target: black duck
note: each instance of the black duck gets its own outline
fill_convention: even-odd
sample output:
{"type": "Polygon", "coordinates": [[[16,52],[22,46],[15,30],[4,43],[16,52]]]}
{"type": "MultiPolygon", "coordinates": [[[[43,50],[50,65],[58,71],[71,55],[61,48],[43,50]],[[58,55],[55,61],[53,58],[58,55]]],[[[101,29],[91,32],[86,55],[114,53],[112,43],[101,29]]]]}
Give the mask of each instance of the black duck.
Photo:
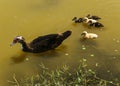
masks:
{"type": "Polygon", "coordinates": [[[24,38],[21,36],[16,36],[11,44],[11,46],[17,43],[20,43],[22,45],[22,49],[24,52],[28,52],[37,53],[43,52],[57,48],[63,41],[71,35],[72,31],[65,31],[64,33],[58,34],[50,34],[42,36],[38,36],[40,37],[34,39],[34,40],[29,43],[26,43],[24,38]]]}

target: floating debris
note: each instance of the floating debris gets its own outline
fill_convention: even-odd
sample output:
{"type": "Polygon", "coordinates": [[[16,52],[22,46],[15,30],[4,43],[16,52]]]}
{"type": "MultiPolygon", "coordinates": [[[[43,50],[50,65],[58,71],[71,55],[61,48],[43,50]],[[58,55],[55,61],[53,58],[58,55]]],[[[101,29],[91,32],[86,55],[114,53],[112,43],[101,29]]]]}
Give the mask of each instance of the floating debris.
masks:
{"type": "Polygon", "coordinates": [[[70,54],[66,53],[64,54],[67,56],[70,54]]]}
{"type": "Polygon", "coordinates": [[[87,71],[92,72],[92,70],[90,69],[87,71]]]}
{"type": "Polygon", "coordinates": [[[82,60],[85,62],[88,60],[84,59],[82,60]]]}
{"type": "Polygon", "coordinates": [[[116,57],[113,57],[113,59],[116,59],[116,57]]]}
{"type": "Polygon", "coordinates": [[[118,39],[113,38],[113,41],[117,42],[115,43],[120,43],[120,40],[118,39]]]}
{"type": "Polygon", "coordinates": [[[26,58],[26,61],[30,60],[28,59],[30,58],[26,58]]]}
{"type": "Polygon", "coordinates": [[[98,67],[98,63],[96,63],[95,66],[98,67]]]}
{"type": "Polygon", "coordinates": [[[82,50],[86,50],[85,46],[84,48],[83,46],[82,50]]]}
{"type": "Polygon", "coordinates": [[[108,73],[110,73],[110,70],[107,70],[108,73]]]}
{"type": "Polygon", "coordinates": [[[116,49],[113,51],[118,52],[118,50],[116,49]]]}
{"type": "Polygon", "coordinates": [[[82,46],[82,50],[86,50],[86,48],[83,44],[82,46]]]}
{"type": "Polygon", "coordinates": [[[89,55],[92,57],[94,57],[94,54],[89,55]]]}
{"type": "Polygon", "coordinates": [[[113,84],[113,81],[108,82],[112,84],[113,84]]]}
{"type": "Polygon", "coordinates": [[[113,42],[114,41],[117,39],[113,38],[113,42]]]}
{"type": "Polygon", "coordinates": [[[120,42],[120,40],[115,41],[118,43],[120,42]]]}

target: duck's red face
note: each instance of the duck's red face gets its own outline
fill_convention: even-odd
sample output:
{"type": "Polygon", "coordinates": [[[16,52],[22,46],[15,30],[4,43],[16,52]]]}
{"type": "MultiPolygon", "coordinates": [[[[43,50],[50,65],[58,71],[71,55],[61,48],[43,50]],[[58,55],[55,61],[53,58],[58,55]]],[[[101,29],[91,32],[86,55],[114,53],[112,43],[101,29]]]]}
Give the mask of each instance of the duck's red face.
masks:
{"type": "Polygon", "coordinates": [[[16,36],[13,41],[10,45],[11,46],[12,46],[17,43],[21,41],[22,40],[26,40],[21,36],[16,36]]]}

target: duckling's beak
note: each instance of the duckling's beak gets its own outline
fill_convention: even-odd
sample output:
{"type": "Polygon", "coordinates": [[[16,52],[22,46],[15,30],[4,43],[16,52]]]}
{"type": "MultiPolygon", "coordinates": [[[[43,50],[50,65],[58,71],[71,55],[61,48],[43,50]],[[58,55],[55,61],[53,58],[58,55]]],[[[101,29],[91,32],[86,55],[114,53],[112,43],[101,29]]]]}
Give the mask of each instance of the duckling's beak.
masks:
{"type": "Polygon", "coordinates": [[[84,33],[82,33],[81,36],[86,34],[84,33]]]}

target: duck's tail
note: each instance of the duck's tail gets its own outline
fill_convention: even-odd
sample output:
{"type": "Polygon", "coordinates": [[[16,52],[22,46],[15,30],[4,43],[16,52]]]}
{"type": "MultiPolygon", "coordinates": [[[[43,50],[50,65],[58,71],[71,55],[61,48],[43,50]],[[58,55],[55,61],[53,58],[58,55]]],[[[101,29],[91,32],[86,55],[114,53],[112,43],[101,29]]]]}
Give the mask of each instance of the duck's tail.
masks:
{"type": "Polygon", "coordinates": [[[68,30],[69,31],[64,31],[66,32],[62,33],[62,39],[64,40],[69,37],[72,33],[72,31],[68,30]]]}

